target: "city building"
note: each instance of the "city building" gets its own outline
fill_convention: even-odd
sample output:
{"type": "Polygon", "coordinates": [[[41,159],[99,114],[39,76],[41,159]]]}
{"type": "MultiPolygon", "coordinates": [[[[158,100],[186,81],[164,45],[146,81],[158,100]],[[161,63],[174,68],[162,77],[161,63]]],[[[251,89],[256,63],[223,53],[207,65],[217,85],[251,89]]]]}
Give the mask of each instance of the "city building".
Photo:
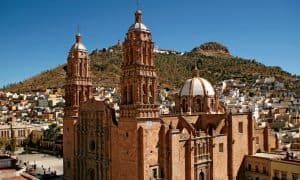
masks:
{"type": "Polygon", "coordinates": [[[5,138],[8,142],[12,137],[16,139],[16,145],[18,146],[23,145],[23,144],[27,137],[31,132],[33,130],[33,126],[28,124],[18,123],[13,122],[12,124],[2,124],[0,127],[0,138],[5,138]]]}
{"type": "Polygon", "coordinates": [[[280,180],[278,179],[285,180],[296,180],[300,179],[300,161],[299,157],[295,156],[290,156],[294,153],[288,153],[284,154],[280,153],[258,153],[254,155],[249,155],[245,156],[245,159],[243,165],[240,170],[240,172],[242,175],[243,179],[252,180],[280,180]]]}
{"type": "Polygon", "coordinates": [[[90,91],[84,91],[91,88],[88,65],[83,67],[85,73],[79,73],[81,68],[78,64],[78,54],[84,54],[85,61],[80,61],[89,65],[87,51],[80,42],[80,35],[70,52],[67,68],[66,105],[64,124],[64,169],[65,179],[120,179],[124,180],[168,179],[178,180],[187,179],[196,179],[231,180],[244,178],[239,172],[246,155],[252,155],[259,151],[268,151],[272,148],[276,148],[276,140],[268,126],[263,129],[258,128],[250,112],[242,113],[235,113],[227,112],[219,102],[215,90],[208,81],[200,77],[197,67],[193,72],[193,77],[185,82],[176,99],[176,113],[164,116],[160,115],[158,99],[158,83],[154,60],[154,46],[150,29],[142,23],[142,12],[138,9],[135,13],[135,21],[128,31],[123,46],[123,58],[121,82],[121,98],[119,119],[117,120],[113,109],[103,101],[99,101],[91,98],[90,91]]]}

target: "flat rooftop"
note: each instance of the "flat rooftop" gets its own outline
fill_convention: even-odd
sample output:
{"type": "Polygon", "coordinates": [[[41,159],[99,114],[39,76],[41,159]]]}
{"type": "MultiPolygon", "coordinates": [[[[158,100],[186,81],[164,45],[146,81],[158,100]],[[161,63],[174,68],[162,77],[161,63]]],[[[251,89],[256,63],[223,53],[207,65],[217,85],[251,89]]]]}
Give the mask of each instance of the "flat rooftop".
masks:
{"type": "Polygon", "coordinates": [[[285,156],[285,154],[271,153],[257,153],[252,156],[259,157],[260,157],[272,159],[283,159],[285,156]]]}

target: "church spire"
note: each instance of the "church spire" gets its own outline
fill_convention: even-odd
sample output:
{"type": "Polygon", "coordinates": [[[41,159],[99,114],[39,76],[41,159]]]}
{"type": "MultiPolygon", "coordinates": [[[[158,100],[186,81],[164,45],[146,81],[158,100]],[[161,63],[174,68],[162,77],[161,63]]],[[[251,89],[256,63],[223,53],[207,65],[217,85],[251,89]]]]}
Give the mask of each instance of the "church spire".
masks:
{"type": "Polygon", "coordinates": [[[86,101],[92,97],[92,84],[90,70],[90,60],[89,55],[87,50],[81,41],[81,36],[79,33],[75,35],[76,41],[71,48],[68,56],[67,61],[65,89],[65,104],[64,111],[63,130],[64,134],[63,139],[63,147],[64,177],[67,179],[73,179],[76,173],[75,156],[75,150],[74,152],[76,141],[76,124],[78,117],[79,107],[81,103],[86,101]]]}
{"type": "Polygon", "coordinates": [[[76,43],[81,43],[81,37],[79,23],[77,26],[77,33],[75,37],[76,39],[76,43]]]}
{"type": "Polygon", "coordinates": [[[138,9],[135,13],[135,23],[142,23],[142,11],[138,9]]]}
{"type": "Polygon", "coordinates": [[[158,84],[155,70],[154,55],[153,56],[154,43],[153,43],[150,30],[143,24],[141,19],[142,13],[139,9],[135,12],[136,22],[132,25],[130,27],[123,45],[124,57],[123,55],[124,61],[123,62],[122,69],[123,75],[121,79],[121,105],[120,109],[121,113],[120,116],[123,117],[133,114],[140,118],[158,117],[157,94],[157,86],[158,84]],[[134,113],[128,113],[130,109],[134,113]]]}
{"type": "Polygon", "coordinates": [[[199,73],[199,69],[197,67],[196,59],[194,62],[195,66],[192,72],[193,77],[199,77],[200,76],[199,73]]]}
{"type": "Polygon", "coordinates": [[[76,35],[76,43],[81,43],[81,35],[82,34],[78,33],[76,35]]]}

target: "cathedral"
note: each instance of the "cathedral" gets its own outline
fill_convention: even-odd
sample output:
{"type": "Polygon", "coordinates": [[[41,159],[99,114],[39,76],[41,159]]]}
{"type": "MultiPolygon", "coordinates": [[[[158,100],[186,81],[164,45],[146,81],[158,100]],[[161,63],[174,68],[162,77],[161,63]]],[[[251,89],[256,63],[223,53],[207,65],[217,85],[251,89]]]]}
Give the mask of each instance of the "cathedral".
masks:
{"type": "Polygon", "coordinates": [[[99,101],[92,97],[92,86],[90,70],[90,60],[86,47],[82,44],[81,35],[76,35],[76,41],[69,53],[66,71],[67,75],[65,89],[66,102],[64,124],[64,179],[93,180],[153,180],[157,179],[172,180],[224,180],[243,179],[239,171],[245,155],[251,155],[258,151],[268,151],[275,146],[275,139],[268,128],[258,129],[250,113],[240,113],[234,114],[227,112],[218,100],[218,96],[210,82],[200,76],[197,67],[193,70],[191,78],[186,80],[175,99],[175,108],[174,113],[167,115],[160,115],[158,97],[158,80],[155,67],[154,46],[150,30],[142,21],[142,11],[138,9],[135,13],[135,22],[130,26],[123,44],[123,54],[122,73],[120,81],[121,98],[120,107],[120,115],[117,120],[114,110],[103,101],[99,101]]]}

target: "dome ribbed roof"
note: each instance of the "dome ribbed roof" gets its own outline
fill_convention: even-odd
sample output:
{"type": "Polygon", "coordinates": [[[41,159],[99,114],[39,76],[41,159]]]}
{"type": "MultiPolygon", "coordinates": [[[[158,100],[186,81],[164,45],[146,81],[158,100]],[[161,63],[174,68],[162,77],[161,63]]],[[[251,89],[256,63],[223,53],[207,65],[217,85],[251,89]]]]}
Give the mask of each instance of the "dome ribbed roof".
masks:
{"type": "Polygon", "coordinates": [[[186,80],[183,86],[180,91],[180,96],[213,96],[215,95],[215,91],[210,82],[203,78],[199,77],[193,77],[193,78],[186,80]]]}
{"type": "Polygon", "coordinates": [[[141,31],[145,31],[149,32],[151,30],[147,28],[146,25],[145,25],[142,23],[136,23],[132,25],[131,25],[128,31],[132,31],[136,30],[141,31]]]}
{"type": "Polygon", "coordinates": [[[76,34],[76,41],[72,46],[70,50],[71,51],[76,50],[77,51],[78,50],[83,51],[87,51],[86,47],[81,43],[81,35],[80,34],[76,34]]]}
{"type": "Polygon", "coordinates": [[[143,31],[150,32],[150,29],[147,28],[146,25],[145,26],[142,22],[142,12],[141,10],[137,10],[135,13],[135,23],[131,25],[128,31],[130,32],[131,31],[143,31]]]}
{"type": "Polygon", "coordinates": [[[87,51],[86,47],[81,43],[75,43],[71,48],[71,50],[78,50],[87,51]]]}

